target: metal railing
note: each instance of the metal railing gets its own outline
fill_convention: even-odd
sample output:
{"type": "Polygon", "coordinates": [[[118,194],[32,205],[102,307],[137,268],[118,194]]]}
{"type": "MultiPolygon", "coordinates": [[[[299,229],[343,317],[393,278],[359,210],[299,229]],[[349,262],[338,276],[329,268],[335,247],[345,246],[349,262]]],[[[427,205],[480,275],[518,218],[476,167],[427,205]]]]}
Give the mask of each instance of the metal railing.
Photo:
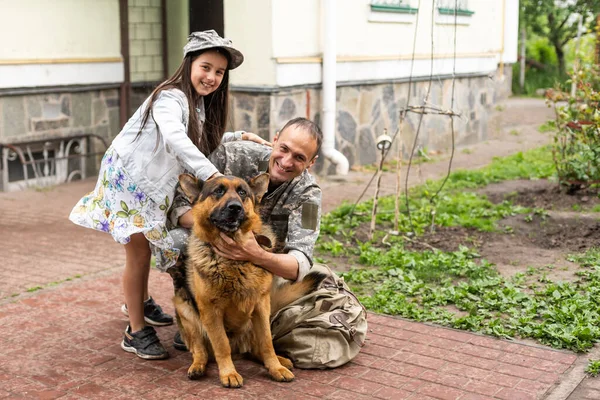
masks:
{"type": "Polygon", "coordinates": [[[0,168],[0,191],[17,191],[32,187],[44,187],[69,182],[77,177],[83,179],[87,177],[88,157],[102,154],[108,148],[105,139],[101,136],[89,133],[76,135],[23,142],[0,143],[1,170],[0,168]],[[103,147],[102,152],[88,152],[90,138],[98,139],[103,147]],[[20,168],[16,164],[22,168],[21,174],[15,174],[14,168],[20,168]],[[11,171],[13,176],[18,175],[19,179],[11,179],[11,171]]]}

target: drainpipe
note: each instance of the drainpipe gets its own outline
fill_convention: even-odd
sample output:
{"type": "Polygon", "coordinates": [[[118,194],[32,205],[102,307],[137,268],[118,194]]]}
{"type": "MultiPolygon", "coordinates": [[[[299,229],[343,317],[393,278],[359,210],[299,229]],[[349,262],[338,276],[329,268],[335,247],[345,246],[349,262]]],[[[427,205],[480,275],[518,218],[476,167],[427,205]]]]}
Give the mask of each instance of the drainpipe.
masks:
{"type": "Polygon", "coordinates": [[[322,41],[323,45],[322,64],[322,124],[324,137],[321,150],[322,155],[336,166],[336,175],[347,175],[349,168],[349,162],[343,154],[335,149],[336,107],[336,0],[323,0],[323,31],[322,41]]]}
{"type": "MultiPolygon", "coordinates": [[[[119,2],[120,14],[121,50],[124,66],[124,80],[120,86],[119,106],[120,112],[120,122],[121,128],[125,125],[129,118],[130,110],[130,92],[131,88],[130,73],[130,56],[129,47],[128,0],[120,0],[119,2]]],[[[115,135],[119,132],[111,132],[111,135],[115,135]]]]}

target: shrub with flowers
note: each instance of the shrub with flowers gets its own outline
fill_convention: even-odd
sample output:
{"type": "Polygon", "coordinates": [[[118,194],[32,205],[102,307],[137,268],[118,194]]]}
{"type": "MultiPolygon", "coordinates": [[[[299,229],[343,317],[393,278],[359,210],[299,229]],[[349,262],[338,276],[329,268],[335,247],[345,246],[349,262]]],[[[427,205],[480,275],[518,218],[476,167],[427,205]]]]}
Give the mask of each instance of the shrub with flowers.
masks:
{"type": "Polygon", "coordinates": [[[547,96],[548,100],[554,103],[556,114],[556,132],[552,150],[560,184],[566,186],[570,192],[593,186],[600,187],[600,69],[596,66],[585,66],[574,71],[571,78],[576,82],[575,97],[561,91],[548,91],[547,96]]]}

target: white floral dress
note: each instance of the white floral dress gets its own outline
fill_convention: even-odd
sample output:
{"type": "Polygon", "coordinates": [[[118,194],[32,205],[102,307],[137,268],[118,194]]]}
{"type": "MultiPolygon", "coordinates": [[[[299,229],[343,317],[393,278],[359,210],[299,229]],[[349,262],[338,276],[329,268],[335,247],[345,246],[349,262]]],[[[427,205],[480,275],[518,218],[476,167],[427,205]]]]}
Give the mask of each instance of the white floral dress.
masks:
{"type": "Polygon", "coordinates": [[[80,200],[73,209],[69,217],[71,221],[78,225],[109,233],[118,243],[125,244],[129,243],[131,234],[142,233],[152,245],[153,252],[163,260],[162,266],[166,269],[175,264],[180,251],[173,247],[173,240],[166,227],[167,211],[172,201],[168,195],[162,203],[158,204],[141,191],[125,170],[123,164],[116,151],[111,146],[106,152],[102,160],[98,179],[95,189],[80,200]]]}

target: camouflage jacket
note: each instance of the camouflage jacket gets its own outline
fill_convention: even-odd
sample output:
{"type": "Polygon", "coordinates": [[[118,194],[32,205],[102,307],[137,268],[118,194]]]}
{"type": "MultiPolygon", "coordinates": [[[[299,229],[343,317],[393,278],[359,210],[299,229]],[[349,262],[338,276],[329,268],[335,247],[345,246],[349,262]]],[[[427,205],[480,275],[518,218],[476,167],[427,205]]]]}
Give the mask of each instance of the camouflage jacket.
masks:
{"type": "MultiPolygon", "coordinates": [[[[261,202],[261,215],[263,222],[271,225],[281,245],[277,252],[288,253],[298,251],[304,254],[312,265],[312,256],[315,243],[319,235],[321,212],[321,190],[314,178],[308,171],[304,171],[301,175],[288,182],[282,184],[271,192],[265,194],[261,202]]],[[[266,172],[272,148],[249,141],[238,141],[221,144],[208,158],[222,174],[240,177],[244,179],[252,178],[261,172],[266,172]]],[[[178,218],[190,209],[190,204],[182,193],[178,191],[175,197],[170,215],[171,225],[176,226],[178,218]]],[[[304,275],[302,264],[299,260],[301,270],[299,275],[304,275]]]]}

